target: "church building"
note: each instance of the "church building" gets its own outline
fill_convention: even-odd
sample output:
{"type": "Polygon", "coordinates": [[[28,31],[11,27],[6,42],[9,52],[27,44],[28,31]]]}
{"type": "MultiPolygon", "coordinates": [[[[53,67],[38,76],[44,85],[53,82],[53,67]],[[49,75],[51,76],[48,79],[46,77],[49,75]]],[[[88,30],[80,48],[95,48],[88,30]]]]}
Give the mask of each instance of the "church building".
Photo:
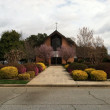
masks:
{"type": "MultiPolygon", "coordinates": [[[[53,55],[54,53],[53,57],[50,58],[48,62],[50,66],[51,65],[56,65],[65,64],[66,63],[64,59],[61,58],[58,54],[58,53],[57,49],[61,47],[62,46],[69,47],[73,47],[73,49],[74,49],[76,45],[74,44],[76,43],[69,38],[66,38],[66,37],[56,30],[51,34],[50,34],[44,42],[44,44],[48,45],[46,46],[51,46],[53,49],[53,55]]],[[[71,58],[67,61],[69,62],[73,62],[74,60],[74,58],[71,58]]],[[[42,59],[38,58],[35,60],[40,61],[44,61],[42,59]]]]}

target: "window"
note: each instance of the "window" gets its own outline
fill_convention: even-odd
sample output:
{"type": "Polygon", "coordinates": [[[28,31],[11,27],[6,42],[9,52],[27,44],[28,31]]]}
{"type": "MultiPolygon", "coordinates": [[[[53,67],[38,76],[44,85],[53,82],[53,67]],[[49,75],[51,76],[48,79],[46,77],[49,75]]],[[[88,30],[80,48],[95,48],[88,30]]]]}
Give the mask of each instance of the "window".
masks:
{"type": "Polygon", "coordinates": [[[51,40],[53,49],[55,51],[57,51],[57,48],[61,47],[61,38],[57,36],[53,36],[51,40]]]}

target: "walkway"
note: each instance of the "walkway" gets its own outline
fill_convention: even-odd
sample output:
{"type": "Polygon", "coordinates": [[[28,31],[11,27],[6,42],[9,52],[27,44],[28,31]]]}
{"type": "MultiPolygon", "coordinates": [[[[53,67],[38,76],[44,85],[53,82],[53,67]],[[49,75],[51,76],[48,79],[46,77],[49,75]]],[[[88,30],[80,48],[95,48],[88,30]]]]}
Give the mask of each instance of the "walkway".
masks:
{"type": "Polygon", "coordinates": [[[71,77],[68,72],[66,72],[64,68],[61,66],[51,66],[49,67],[44,71],[37,76],[28,83],[28,85],[74,85],[75,83],[75,82],[71,77]]]}

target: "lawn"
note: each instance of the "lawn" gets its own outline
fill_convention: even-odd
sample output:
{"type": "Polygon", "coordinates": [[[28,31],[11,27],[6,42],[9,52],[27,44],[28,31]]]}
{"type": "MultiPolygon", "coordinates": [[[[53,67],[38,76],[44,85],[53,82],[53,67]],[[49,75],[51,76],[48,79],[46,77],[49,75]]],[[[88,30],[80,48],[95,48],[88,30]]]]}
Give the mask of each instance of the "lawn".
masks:
{"type": "Polygon", "coordinates": [[[30,81],[26,80],[11,80],[5,79],[1,79],[0,82],[0,84],[26,84],[30,81]]]}

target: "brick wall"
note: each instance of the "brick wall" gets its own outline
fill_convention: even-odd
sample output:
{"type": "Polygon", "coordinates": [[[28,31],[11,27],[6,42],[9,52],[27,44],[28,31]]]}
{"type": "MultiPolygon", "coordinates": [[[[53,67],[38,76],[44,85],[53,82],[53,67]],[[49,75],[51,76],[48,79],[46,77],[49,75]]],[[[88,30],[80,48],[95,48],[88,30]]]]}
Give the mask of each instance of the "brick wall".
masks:
{"type": "MultiPolygon", "coordinates": [[[[69,46],[69,45],[65,38],[62,37],[62,46],[70,47],[69,46]]],[[[48,46],[51,46],[51,38],[49,36],[44,43],[45,44],[48,46]]],[[[67,61],[69,62],[73,62],[74,60],[74,58],[71,58],[67,61]]],[[[36,58],[37,62],[42,61],[44,61],[42,59],[38,58],[36,58]]],[[[65,59],[62,59],[62,64],[63,64],[67,63],[63,60],[65,59]]],[[[48,62],[49,62],[50,65],[51,63],[51,59],[50,58],[48,62]]]]}

